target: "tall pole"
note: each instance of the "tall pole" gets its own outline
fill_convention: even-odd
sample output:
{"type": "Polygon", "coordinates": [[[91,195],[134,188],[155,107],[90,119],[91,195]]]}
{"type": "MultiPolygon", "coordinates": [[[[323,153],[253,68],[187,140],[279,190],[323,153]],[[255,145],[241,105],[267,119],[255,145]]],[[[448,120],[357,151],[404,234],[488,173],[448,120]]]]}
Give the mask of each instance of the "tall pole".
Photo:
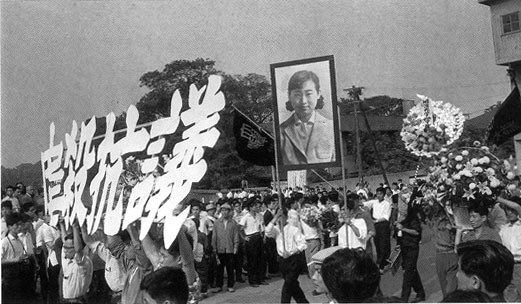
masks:
{"type": "Polygon", "coordinates": [[[385,169],[382,162],[380,154],[376,146],[376,143],[369,123],[365,112],[362,108],[361,111],[371,140],[372,145],[376,155],[377,161],[381,169],[384,180],[385,183],[390,186],[386,173],[385,169]]]}
{"type": "MultiPolygon", "coordinates": [[[[282,194],[280,181],[279,172],[279,165],[278,152],[276,146],[274,150],[275,158],[275,174],[277,183],[278,193],[279,193],[278,198],[279,204],[279,208],[282,208],[282,194]]],[[[283,252],[286,252],[285,244],[284,231],[284,227],[282,219],[283,218],[279,219],[279,225],[282,238],[283,252]]],[[[273,130],[276,130],[275,120],[273,117],[272,122],[273,126],[273,130]]]]}
{"type": "Polygon", "coordinates": [[[357,153],[357,158],[358,172],[359,182],[363,182],[363,169],[361,143],[360,134],[360,130],[358,117],[359,107],[360,98],[359,97],[362,93],[363,87],[357,87],[353,85],[352,87],[343,90],[347,92],[350,99],[353,103],[354,107],[354,117],[355,137],[357,153]]]}
{"type": "Polygon", "coordinates": [[[359,182],[363,182],[363,175],[362,154],[361,143],[360,134],[360,130],[358,116],[358,108],[359,102],[357,101],[353,101],[354,107],[354,118],[355,134],[356,146],[357,154],[357,158],[358,176],[359,182]]]}
{"type": "MultiPolygon", "coordinates": [[[[389,185],[389,182],[387,178],[386,172],[376,145],[375,139],[372,132],[366,113],[362,106],[360,106],[360,110],[364,119],[366,127],[368,131],[373,148],[375,152],[376,157],[383,176],[384,182],[389,185]]],[[[355,87],[353,84],[352,88],[346,90],[353,101],[355,106],[355,120],[358,125],[358,120],[356,119],[358,110],[358,106],[361,102],[360,97],[362,94],[363,87],[355,87]]]]}
{"type": "Polygon", "coordinates": [[[339,133],[339,139],[341,154],[341,160],[342,178],[343,192],[344,204],[346,204],[346,185],[345,164],[345,160],[343,143],[343,139],[341,127],[341,121],[340,108],[337,104],[337,115],[339,130],[338,135],[339,133]]]}

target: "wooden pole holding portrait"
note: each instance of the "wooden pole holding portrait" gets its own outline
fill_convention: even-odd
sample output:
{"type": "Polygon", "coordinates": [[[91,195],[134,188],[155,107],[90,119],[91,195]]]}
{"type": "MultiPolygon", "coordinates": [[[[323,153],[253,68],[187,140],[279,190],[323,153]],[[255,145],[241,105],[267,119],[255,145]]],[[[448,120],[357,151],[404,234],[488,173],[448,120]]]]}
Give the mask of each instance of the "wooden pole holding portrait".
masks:
{"type": "MultiPolygon", "coordinates": [[[[279,208],[280,209],[283,207],[282,202],[282,195],[280,179],[279,168],[278,153],[277,149],[274,149],[275,155],[275,172],[276,182],[278,190],[278,194],[279,208]]],[[[279,224],[282,240],[283,248],[283,252],[286,252],[285,246],[284,231],[283,219],[279,217],[279,224]]],[[[276,120],[272,119],[273,123],[273,127],[275,128],[275,121],[276,120]]]]}

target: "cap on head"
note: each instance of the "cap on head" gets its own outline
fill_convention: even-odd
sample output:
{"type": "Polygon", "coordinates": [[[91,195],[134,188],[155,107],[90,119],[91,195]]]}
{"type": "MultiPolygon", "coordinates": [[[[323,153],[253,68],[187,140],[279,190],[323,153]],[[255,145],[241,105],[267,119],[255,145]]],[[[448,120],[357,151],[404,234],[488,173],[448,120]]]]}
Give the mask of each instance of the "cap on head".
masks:
{"type": "Polygon", "coordinates": [[[314,254],[311,258],[311,260],[308,264],[308,266],[315,264],[322,264],[325,259],[335,252],[343,248],[344,247],[338,246],[333,246],[335,247],[331,247],[323,249],[314,254]]]}

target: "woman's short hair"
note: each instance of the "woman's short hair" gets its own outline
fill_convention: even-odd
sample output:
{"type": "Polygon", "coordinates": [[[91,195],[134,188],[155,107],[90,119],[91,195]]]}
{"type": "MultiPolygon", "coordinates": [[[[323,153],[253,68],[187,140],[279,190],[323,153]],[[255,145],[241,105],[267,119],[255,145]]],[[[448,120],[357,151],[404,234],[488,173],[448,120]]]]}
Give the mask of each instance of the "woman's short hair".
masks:
{"type": "MultiPolygon", "coordinates": [[[[292,90],[298,89],[302,88],[303,84],[310,79],[315,84],[315,88],[317,92],[320,90],[320,82],[318,76],[314,72],[306,70],[302,70],[293,74],[290,79],[288,83],[288,98],[292,90]]],[[[315,109],[321,109],[324,107],[324,103],[323,96],[319,96],[315,109]]],[[[286,109],[289,111],[295,111],[290,101],[286,101],[286,109]]]]}

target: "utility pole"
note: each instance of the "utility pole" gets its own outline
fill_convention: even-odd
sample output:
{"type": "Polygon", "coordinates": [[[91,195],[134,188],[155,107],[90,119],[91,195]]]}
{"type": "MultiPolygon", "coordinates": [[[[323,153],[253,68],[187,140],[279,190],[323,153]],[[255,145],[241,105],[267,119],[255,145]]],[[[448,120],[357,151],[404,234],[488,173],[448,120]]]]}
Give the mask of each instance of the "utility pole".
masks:
{"type": "MultiPolygon", "coordinates": [[[[386,184],[390,185],[379,153],[377,148],[375,139],[372,132],[367,116],[364,109],[360,105],[360,110],[364,119],[367,130],[368,131],[373,148],[374,149],[376,158],[381,170],[384,181],[386,184]]],[[[357,87],[353,85],[352,88],[348,89],[347,90],[351,100],[353,100],[355,108],[355,128],[356,132],[359,133],[358,120],[357,115],[359,104],[361,103],[360,96],[362,93],[363,87],[357,87]]],[[[360,161],[359,166],[359,170],[361,170],[361,156],[360,137],[357,133],[357,149],[359,161],[360,161]]],[[[360,172],[359,176],[360,182],[364,178],[360,179],[360,172]]]]}
{"type": "Polygon", "coordinates": [[[358,169],[358,176],[359,182],[363,182],[362,154],[361,146],[360,133],[359,123],[358,118],[358,114],[359,110],[358,108],[360,100],[359,96],[362,94],[363,87],[355,87],[354,85],[350,88],[344,89],[348,94],[350,101],[353,102],[354,108],[354,117],[355,137],[357,156],[356,160],[358,169]]]}

